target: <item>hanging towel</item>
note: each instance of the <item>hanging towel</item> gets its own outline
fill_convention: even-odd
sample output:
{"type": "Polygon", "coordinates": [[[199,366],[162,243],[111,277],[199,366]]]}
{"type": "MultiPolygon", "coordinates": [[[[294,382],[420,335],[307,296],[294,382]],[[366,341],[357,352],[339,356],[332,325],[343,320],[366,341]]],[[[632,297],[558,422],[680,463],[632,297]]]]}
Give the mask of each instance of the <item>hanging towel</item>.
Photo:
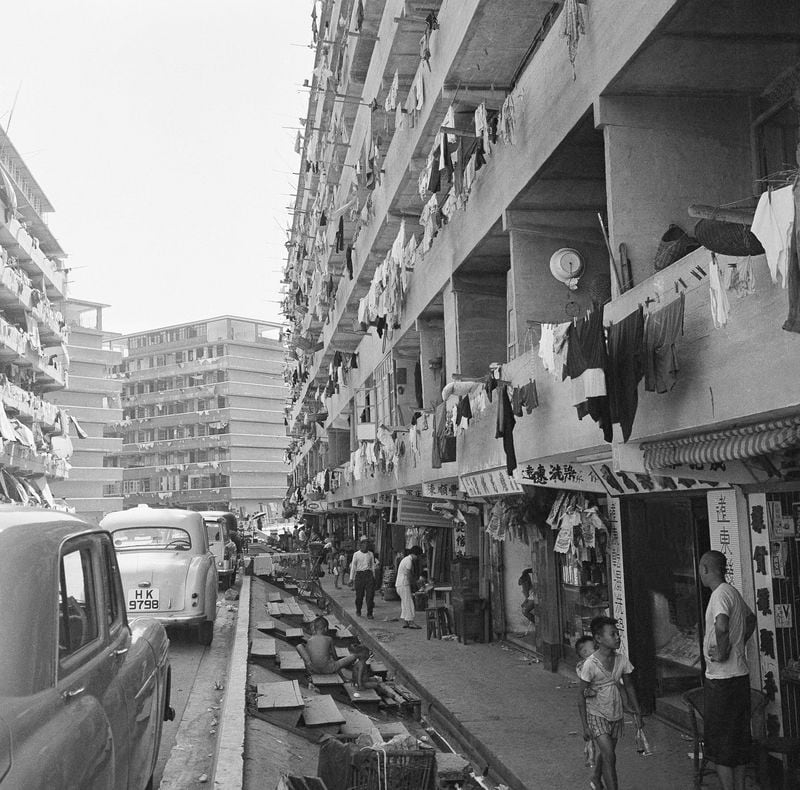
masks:
{"type": "Polygon", "coordinates": [[[724,327],[727,323],[730,306],[726,290],[723,284],[718,261],[715,254],[711,253],[712,260],[709,269],[709,300],[714,327],[718,329],[724,327]]]}
{"type": "Polygon", "coordinates": [[[794,201],[792,185],[774,190],[769,190],[761,195],[755,213],[751,230],[763,246],[773,283],[777,283],[780,275],[782,287],[787,288],[789,252],[794,221],[794,201]]]}

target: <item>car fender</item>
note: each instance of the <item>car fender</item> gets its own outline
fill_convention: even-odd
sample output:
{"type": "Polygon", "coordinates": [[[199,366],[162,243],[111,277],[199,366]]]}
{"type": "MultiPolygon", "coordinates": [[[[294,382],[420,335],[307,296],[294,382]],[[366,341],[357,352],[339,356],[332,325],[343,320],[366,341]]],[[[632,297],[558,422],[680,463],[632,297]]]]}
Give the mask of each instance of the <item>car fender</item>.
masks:
{"type": "Polygon", "coordinates": [[[206,584],[206,620],[215,621],[217,614],[217,593],[219,585],[219,579],[216,567],[212,561],[207,577],[206,584]]]}

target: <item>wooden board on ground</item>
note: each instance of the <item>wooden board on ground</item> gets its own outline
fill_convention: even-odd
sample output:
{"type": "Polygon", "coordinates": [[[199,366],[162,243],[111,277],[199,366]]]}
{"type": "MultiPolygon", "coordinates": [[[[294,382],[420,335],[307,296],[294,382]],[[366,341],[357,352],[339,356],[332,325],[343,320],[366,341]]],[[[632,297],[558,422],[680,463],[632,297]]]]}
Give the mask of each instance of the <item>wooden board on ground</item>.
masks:
{"type": "Polygon", "coordinates": [[[305,665],[303,660],[299,654],[296,651],[292,650],[290,651],[279,651],[277,655],[277,661],[282,672],[291,671],[296,671],[305,672],[305,665]]]}
{"type": "Polygon", "coordinates": [[[384,743],[383,738],[372,720],[368,716],[361,712],[348,707],[343,707],[340,710],[346,722],[340,726],[340,736],[346,739],[354,740],[361,736],[366,734],[370,739],[373,745],[379,745],[384,743]]]}
{"type": "Polygon", "coordinates": [[[343,647],[335,647],[336,654],[338,658],[343,658],[347,657],[351,654],[349,649],[347,647],[343,647]]]}
{"type": "Polygon", "coordinates": [[[304,703],[299,684],[296,680],[268,683],[258,683],[257,688],[257,709],[262,710],[276,710],[299,709],[303,707],[304,703]]]}
{"type": "Polygon", "coordinates": [[[338,673],[330,674],[317,674],[315,673],[311,675],[311,681],[313,685],[319,688],[334,686],[342,686],[344,682],[342,678],[338,673]]]}
{"type": "Polygon", "coordinates": [[[318,696],[309,698],[305,702],[303,713],[303,719],[307,727],[314,727],[336,725],[342,724],[346,721],[331,695],[320,695],[318,696]]]}
{"type": "Polygon", "coordinates": [[[436,757],[436,763],[437,775],[440,780],[449,782],[466,780],[471,771],[471,764],[464,758],[458,754],[450,753],[437,752],[436,757]]]}
{"type": "Polygon", "coordinates": [[[275,639],[270,637],[254,637],[251,643],[250,650],[251,657],[258,658],[274,658],[277,652],[275,639]]]}
{"type": "Polygon", "coordinates": [[[303,636],[303,632],[302,628],[292,626],[279,620],[275,620],[275,626],[274,630],[285,638],[288,639],[301,639],[303,636]]]}
{"type": "Polygon", "coordinates": [[[268,602],[282,602],[282,594],[276,591],[274,592],[267,592],[267,598],[268,602]]]}
{"type": "Polygon", "coordinates": [[[258,622],[255,625],[256,630],[266,633],[275,629],[275,623],[274,619],[269,618],[258,622]]]}
{"type": "Polygon", "coordinates": [[[351,703],[359,709],[377,712],[381,698],[374,689],[358,689],[351,683],[345,683],[344,687],[349,699],[351,703]]]}

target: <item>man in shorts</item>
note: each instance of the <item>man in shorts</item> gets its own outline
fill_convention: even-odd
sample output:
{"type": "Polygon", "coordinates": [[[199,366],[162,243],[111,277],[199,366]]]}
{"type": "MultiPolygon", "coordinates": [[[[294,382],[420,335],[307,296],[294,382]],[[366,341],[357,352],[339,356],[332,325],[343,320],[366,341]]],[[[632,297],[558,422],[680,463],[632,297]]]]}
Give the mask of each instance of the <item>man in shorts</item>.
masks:
{"type": "Polygon", "coordinates": [[[711,592],[705,618],[704,652],[706,663],[704,733],[705,756],[715,765],[723,790],[744,790],[745,767],[750,758],[750,695],[749,672],[746,661],[745,646],[756,626],[756,618],[736,589],[726,582],[726,558],[720,551],[709,551],[701,557],[699,565],[700,580],[711,592]]]}

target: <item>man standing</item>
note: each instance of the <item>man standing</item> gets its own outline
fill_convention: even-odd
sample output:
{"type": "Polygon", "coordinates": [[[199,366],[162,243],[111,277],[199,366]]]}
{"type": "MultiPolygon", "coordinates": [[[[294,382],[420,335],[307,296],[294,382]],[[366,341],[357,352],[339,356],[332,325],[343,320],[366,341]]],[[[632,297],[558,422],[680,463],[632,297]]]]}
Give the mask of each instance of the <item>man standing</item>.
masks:
{"type": "Polygon", "coordinates": [[[367,619],[373,619],[375,582],[374,578],[375,558],[373,552],[369,550],[369,541],[367,537],[362,537],[359,542],[359,549],[352,555],[350,571],[350,584],[355,586],[356,597],[355,601],[356,615],[361,616],[363,600],[366,596],[367,619]]]}
{"type": "Polygon", "coordinates": [[[419,629],[421,627],[415,623],[415,609],[411,586],[412,580],[415,576],[414,571],[414,562],[422,553],[420,546],[412,546],[408,555],[402,559],[398,566],[395,586],[401,602],[401,618],[404,622],[403,628],[419,629]]]}
{"type": "Polygon", "coordinates": [[[705,756],[715,765],[723,790],[744,790],[745,767],[750,757],[750,695],[749,672],[745,655],[745,646],[756,626],[756,619],[737,590],[725,581],[726,569],[726,557],[719,551],[709,551],[701,557],[699,565],[700,579],[703,585],[712,591],[706,611],[705,622],[704,651],[706,662],[704,731],[705,756]]]}

